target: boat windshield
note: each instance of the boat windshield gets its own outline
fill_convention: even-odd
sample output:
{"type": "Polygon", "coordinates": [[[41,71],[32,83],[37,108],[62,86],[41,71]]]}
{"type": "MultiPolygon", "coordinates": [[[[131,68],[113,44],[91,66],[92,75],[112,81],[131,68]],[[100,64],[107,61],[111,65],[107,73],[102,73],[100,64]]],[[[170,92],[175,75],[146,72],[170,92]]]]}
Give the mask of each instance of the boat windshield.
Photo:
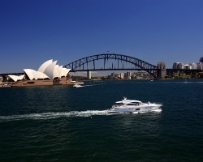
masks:
{"type": "Polygon", "coordinates": [[[118,107],[124,105],[123,103],[116,103],[118,104],[114,104],[113,107],[118,107]]]}
{"type": "Polygon", "coordinates": [[[136,106],[141,104],[138,102],[132,102],[134,103],[129,103],[126,105],[136,105],[136,106]]]}
{"type": "Polygon", "coordinates": [[[140,105],[141,105],[141,102],[131,102],[126,105],[137,105],[135,106],[140,105]]]}

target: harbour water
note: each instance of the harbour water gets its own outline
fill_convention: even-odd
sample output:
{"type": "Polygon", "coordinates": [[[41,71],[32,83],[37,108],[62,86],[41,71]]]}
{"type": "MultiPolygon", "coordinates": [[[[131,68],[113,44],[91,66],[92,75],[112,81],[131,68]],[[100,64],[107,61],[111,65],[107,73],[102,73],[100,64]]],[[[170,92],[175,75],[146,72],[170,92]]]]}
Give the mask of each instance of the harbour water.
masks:
{"type": "Polygon", "coordinates": [[[196,80],[192,79],[186,83],[182,80],[160,81],[137,81],[133,80],[119,81],[97,81],[85,82],[84,87],[80,88],[75,88],[71,86],[58,86],[26,87],[2,88],[0,90],[0,161],[75,161],[97,161],[106,162],[116,161],[120,162],[127,161],[137,162],[156,161],[203,161],[203,80],[196,80]],[[139,114],[120,114],[110,115],[106,112],[115,101],[121,100],[125,96],[130,99],[137,99],[143,102],[156,102],[163,103],[162,112],[151,112],[139,114]]]}

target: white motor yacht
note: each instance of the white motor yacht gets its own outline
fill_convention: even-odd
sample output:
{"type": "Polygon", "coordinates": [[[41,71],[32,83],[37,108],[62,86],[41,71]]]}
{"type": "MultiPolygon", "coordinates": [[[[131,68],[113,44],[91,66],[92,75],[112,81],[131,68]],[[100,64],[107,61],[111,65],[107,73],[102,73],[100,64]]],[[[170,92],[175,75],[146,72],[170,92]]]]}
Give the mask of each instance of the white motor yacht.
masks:
{"type": "Polygon", "coordinates": [[[80,88],[78,87],[82,87],[82,86],[78,84],[74,84],[73,87],[80,88]]]}
{"type": "Polygon", "coordinates": [[[145,112],[150,111],[160,112],[161,111],[160,106],[161,108],[162,104],[153,103],[147,102],[149,103],[142,103],[141,101],[137,100],[133,100],[127,99],[125,96],[124,99],[120,101],[118,101],[113,105],[111,109],[108,110],[108,113],[133,113],[133,114],[145,112]]]}

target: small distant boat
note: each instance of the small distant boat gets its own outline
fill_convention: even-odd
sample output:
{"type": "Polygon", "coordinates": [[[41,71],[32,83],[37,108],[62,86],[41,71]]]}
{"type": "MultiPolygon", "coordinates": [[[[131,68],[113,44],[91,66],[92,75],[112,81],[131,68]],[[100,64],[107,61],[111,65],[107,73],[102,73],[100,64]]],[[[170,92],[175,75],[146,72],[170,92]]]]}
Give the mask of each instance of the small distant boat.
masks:
{"type": "Polygon", "coordinates": [[[78,84],[74,84],[73,87],[78,88],[82,87],[82,86],[78,84]]]}
{"type": "Polygon", "coordinates": [[[108,113],[130,113],[135,114],[140,113],[153,111],[156,112],[160,112],[163,111],[159,108],[163,105],[161,104],[153,103],[147,102],[149,103],[142,103],[141,101],[137,100],[133,100],[127,99],[125,96],[124,99],[120,101],[118,101],[113,105],[111,109],[108,110],[108,113]]]}
{"type": "Polygon", "coordinates": [[[8,84],[0,84],[0,87],[12,87],[8,84]]]}
{"type": "Polygon", "coordinates": [[[150,81],[154,81],[152,78],[150,81]]]}

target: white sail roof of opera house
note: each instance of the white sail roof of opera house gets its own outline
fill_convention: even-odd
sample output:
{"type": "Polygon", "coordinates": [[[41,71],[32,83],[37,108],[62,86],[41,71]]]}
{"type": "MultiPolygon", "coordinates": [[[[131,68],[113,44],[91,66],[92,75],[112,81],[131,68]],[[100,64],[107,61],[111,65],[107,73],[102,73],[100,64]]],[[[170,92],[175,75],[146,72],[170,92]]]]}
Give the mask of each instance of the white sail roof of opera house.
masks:
{"type": "Polygon", "coordinates": [[[43,74],[48,65],[52,63],[53,62],[52,58],[51,60],[49,60],[45,62],[39,67],[38,71],[42,72],[43,74]]]}
{"type": "Polygon", "coordinates": [[[19,80],[22,80],[24,77],[24,75],[16,76],[18,75],[8,75],[8,77],[15,81],[15,82],[19,80]]]}
{"type": "Polygon", "coordinates": [[[29,69],[24,69],[25,74],[26,73],[30,80],[37,79],[43,79],[50,78],[48,79],[60,78],[66,76],[67,76],[67,75],[70,70],[70,69],[63,68],[62,66],[56,65],[57,61],[53,61],[52,59],[50,60],[49,60],[45,62],[39,67],[38,71],[30,71],[31,69],[27,70],[29,69]]]}
{"type": "Polygon", "coordinates": [[[24,71],[30,80],[36,79],[34,80],[40,79],[44,79],[49,78],[47,75],[41,72],[30,69],[24,69],[24,71]]]}
{"type": "MultiPolygon", "coordinates": [[[[39,67],[38,71],[31,69],[24,69],[24,71],[27,76],[30,80],[47,79],[52,79],[57,78],[66,77],[70,69],[63,68],[63,66],[56,65],[57,61],[53,61],[52,59],[45,62],[39,67]]],[[[20,76],[10,75],[9,77],[15,81],[20,80],[21,80],[25,77],[24,76],[23,74],[20,78],[20,76]]]]}
{"type": "Polygon", "coordinates": [[[58,61],[55,61],[49,64],[48,65],[45,69],[44,72],[50,79],[54,79],[54,69],[56,65],[56,62],[58,61]]]}

